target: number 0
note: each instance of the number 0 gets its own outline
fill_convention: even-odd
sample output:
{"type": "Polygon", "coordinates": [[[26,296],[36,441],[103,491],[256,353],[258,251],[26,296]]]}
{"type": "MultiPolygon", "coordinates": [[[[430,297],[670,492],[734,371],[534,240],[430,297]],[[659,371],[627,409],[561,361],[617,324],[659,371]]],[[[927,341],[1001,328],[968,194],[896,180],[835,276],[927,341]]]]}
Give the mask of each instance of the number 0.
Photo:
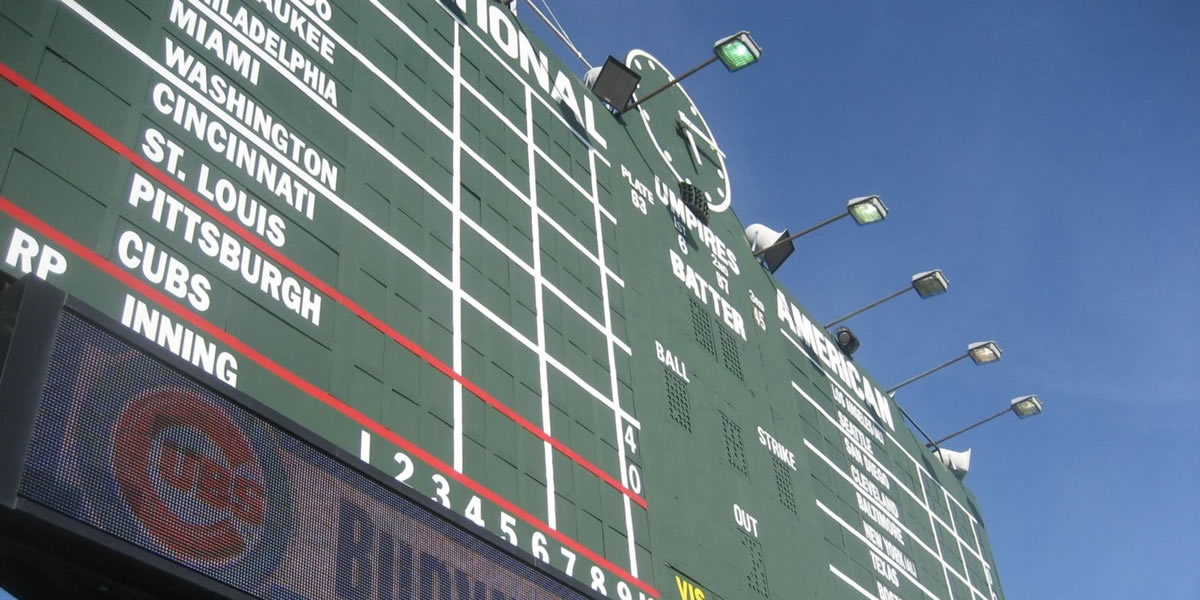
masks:
{"type": "Polygon", "coordinates": [[[642,482],[639,469],[638,471],[637,465],[631,464],[628,467],[628,473],[627,477],[630,491],[634,492],[636,494],[640,494],[642,491],[642,482]]]}

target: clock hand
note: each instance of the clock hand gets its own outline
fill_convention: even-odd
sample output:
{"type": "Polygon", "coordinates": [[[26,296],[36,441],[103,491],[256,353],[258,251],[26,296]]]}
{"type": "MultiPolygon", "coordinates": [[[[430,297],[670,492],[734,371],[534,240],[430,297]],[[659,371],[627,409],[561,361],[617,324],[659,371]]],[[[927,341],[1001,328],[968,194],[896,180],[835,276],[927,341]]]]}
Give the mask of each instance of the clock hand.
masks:
{"type": "Polygon", "coordinates": [[[690,120],[682,111],[678,111],[678,117],[680,124],[688,129],[710,146],[713,150],[717,152],[724,158],[724,154],[719,148],[713,139],[690,120]]]}
{"type": "Polygon", "coordinates": [[[682,122],[677,124],[677,131],[687,139],[689,146],[690,154],[696,167],[699,168],[703,164],[692,131],[684,126],[682,122]]]}

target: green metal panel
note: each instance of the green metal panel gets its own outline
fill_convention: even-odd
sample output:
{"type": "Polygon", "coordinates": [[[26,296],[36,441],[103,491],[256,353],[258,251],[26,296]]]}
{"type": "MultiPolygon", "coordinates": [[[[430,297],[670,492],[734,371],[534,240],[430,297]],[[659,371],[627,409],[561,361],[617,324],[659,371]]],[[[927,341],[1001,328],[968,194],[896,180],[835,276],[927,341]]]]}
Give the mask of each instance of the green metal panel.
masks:
{"type": "MultiPolygon", "coordinates": [[[[878,385],[835,350],[796,299],[752,258],[734,210],[736,186],[701,112],[679,87],[618,118],[502,6],[482,0],[285,0],[259,3],[241,0],[6,0],[0,3],[0,249],[9,275],[35,272],[346,449],[612,598],[750,598],[1003,599],[976,499],[914,438],[878,385]],[[712,214],[705,225],[679,201],[681,179],[707,194],[712,214]]],[[[627,60],[649,90],[670,77],[667,67],[637,50],[627,60]]]]}

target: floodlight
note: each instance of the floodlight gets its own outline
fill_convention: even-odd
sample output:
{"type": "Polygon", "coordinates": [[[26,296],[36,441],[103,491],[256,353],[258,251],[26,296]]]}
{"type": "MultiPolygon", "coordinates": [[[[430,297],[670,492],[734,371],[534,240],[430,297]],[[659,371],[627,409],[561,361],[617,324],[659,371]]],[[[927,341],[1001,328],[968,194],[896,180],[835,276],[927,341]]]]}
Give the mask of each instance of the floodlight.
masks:
{"type": "Polygon", "coordinates": [[[848,212],[859,225],[864,225],[874,223],[885,219],[888,211],[886,207],[879,196],[875,195],[851,199],[848,203],[848,212]]]}
{"type": "Polygon", "coordinates": [[[747,31],[743,31],[715,42],[713,49],[715,54],[731,73],[749,66],[757,62],[761,55],[761,49],[753,40],[747,31]]]}
{"type": "MultiPolygon", "coordinates": [[[[886,216],[887,210],[880,197],[875,195],[850,199],[847,205],[847,210],[795,234],[782,236],[774,243],[779,244],[786,243],[790,245],[792,241],[846,217],[851,216],[860,225],[869,224],[883,220],[886,216]]],[[[771,246],[765,246],[756,250],[754,254],[757,257],[768,252],[771,246]]]]}
{"type": "Polygon", "coordinates": [[[1001,355],[1001,351],[995,341],[970,343],[966,352],[936,366],[918,374],[888,389],[887,392],[892,393],[901,388],[924,377],[936,372],[964,359],[970,357],[977,365],[986,364],[998,361],[1001,355]]]}
{"type": "Polygon", "coordinates": [[[1042,412],[1042,403],[1036,394],[1011,399],[1009,406],[999,412],[986,418],[976,422],[947,436],[935,441],[930,441],[926,446],[935,448],[946,441],[986,423],[1012,412],[1022,419],[1034,416],[1042,412]]]}
{"type": "Polygon", "coordinates": [[[748,32],[742,31],[729,37],[720,39],[713,45],[714,55],[708,59],[677,77],[671,79],[661,86],[645,95],[629,106],[618,109],[616,114],[620,115],[637,107],[664,91],[677,84],[720,59],[730,72],[736,71],[746,67],[758,61],[761,55],[761,49],[753,40],[748,32]]]}
{"type": "Polygon", "coordinates": [[[911,290],[916,290],[921,298],[928,298],[945,292],[948,288],[948,281],[940,269],[914,274],[911,279],[911,284],[893,293],[845,315],[825,325],[824,329],[828,329],[839,323],[897,297],[911,290]]]}
{"type": "Polygon", "coordinates": [[[912,276],[912,286],[921,298],[928,298],[948,291],[948,280],[940,269],[916,274],[912,276]]]}
{"type": "Polygon", "coordinates": [[[1037,395],[1029,395],[1022,397],[1015,398],[1010,402],[1011,409],[1018,417],[1022,419],[1034,416],[1038,414],[1042,411],[1042,404],[1037,395]]]}
{"type": "Polygon", "coordinates": [[[585,77],[585,84],[602,100],[614,109],[619,110],[628,105],[641,79],[641,75],[629,68],[623,63],[610,55],[603,66],[594,68],[588,71],[585,77]]]}
{"type": "Polygon", "coordinates": [[[1002,352],[995,341],[987,341],[985,342],[976,342],[969,345],[967,352],[971,359],[978,365],[990,363],[998,361],[1001,357],[1002,352]]]}

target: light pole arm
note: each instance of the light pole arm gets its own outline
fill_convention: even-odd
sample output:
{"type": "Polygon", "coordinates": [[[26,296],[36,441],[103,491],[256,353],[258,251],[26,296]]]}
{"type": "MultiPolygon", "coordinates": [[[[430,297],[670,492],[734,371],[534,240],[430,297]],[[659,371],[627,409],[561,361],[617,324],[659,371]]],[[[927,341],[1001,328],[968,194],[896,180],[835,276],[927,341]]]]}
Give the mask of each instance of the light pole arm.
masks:
{"type": "Polygon", "coordinates": [[[951,365],[968,357],[969,353],[965,353],[959,356],[934,367],[910,378],[886,390],[886,392],[890,394],[903,387],[911,383],[951,365]]]}
{"type": "Polygon", "coordinates": [[[913,289],[914,288],[910,285],[901,289],[894,293],[854,311],[843,316],[825,325],[824,328],[828,329],[844,321],[883,303],[899,296],[913,289]]]}
{"type": "Polygon", "coordinates": [[[677,84],[716,61],[718,58],[714,53],[714,56],[680,76],[669,81],[659,88],[653,91],[633,104],[621,109],[617,114],[621,115],[632,110],[667,89],[677,84]]]}
{"type": "Polygon", "coordinates": [[[789,242],[814,231],[837,221],[845,217],[849,216],[849,212],[844,212],[795,234],[789,236],[776,242],[772,245],[754,252],[753,256],[758,257],[764,254],[776,246],[789,242]]]}
{"type": "Polygon", "coordinates": [[[893,401],[896,407],[902,415],[927,441],[927,447],[936,447],[936,443],[932,441],[930,437],[910,415],[901,407],[899,403],[893,401]]]}
{"type": "Polygon", "coordinates": [[[935,447],[946,441],[959,435],[1011,412],[1013,408],[1009,407],[1000,412],[957,431],[945,437],[933,442],[930,442],[925,446],[930,447],[935,447]]]}

